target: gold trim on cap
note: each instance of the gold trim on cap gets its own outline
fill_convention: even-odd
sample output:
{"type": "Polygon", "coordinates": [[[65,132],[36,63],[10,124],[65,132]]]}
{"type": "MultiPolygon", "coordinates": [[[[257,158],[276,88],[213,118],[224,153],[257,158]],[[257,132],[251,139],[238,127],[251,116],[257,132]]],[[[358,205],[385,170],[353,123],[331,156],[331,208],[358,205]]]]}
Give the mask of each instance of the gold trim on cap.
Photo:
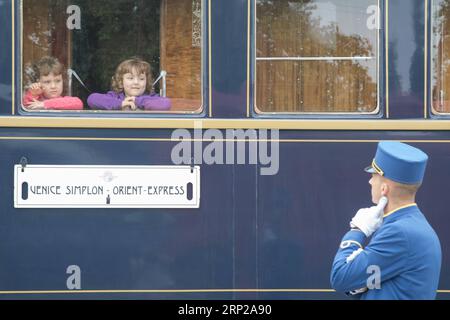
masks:
{"type": "Polygon", "coordinates": [[[379,175],[384,176],[384,171],[376,164],[375,159],[372,162],[372,166],[379,175]]]}

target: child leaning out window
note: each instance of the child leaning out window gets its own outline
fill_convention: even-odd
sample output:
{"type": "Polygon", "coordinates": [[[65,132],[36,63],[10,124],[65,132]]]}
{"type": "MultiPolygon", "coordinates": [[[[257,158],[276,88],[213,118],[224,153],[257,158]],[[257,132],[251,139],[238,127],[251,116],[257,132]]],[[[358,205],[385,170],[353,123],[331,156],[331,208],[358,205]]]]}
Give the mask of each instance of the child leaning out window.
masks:
{"type": "Polygon", "coordinates": [[[138,58],[134,58],[126,60],[119,64],[112,79],[112,90],[105,94],[94,93],[89,96],[87,101],[90,108],[104,110],[115,110],[134,111],[138,109],[149,110],[168,111],[171,107],[170,99],[161,97],[152,92],[152,80],[150,64],[138,58]]]}
{"type": "Polygon", "coordinates": [[[28,110],[83,110],[83,103],[78,97],[63,96],[64,88],[64,81],[66,73],[63,65],[56,58],[46,56],[27,68],[27,76],[29,84],[27,89],[23,98],[23,106],[28,110]]]}

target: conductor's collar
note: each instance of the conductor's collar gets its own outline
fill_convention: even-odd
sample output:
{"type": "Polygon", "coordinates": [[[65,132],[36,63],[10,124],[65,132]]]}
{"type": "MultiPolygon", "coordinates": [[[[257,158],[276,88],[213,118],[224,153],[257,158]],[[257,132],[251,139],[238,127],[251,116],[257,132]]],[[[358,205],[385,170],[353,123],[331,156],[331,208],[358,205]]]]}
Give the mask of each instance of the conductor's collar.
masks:
{"type": "Polygon", "coordinates": [[[412,204],[408,204],[395,209],[396,210],[393,210],[385,214],[384,214],[383,218],[385,218],[392,215],[393,214],[403,209],[415,206],[417,206],[417,204],[415,203],[410,203],[412,204]]]}

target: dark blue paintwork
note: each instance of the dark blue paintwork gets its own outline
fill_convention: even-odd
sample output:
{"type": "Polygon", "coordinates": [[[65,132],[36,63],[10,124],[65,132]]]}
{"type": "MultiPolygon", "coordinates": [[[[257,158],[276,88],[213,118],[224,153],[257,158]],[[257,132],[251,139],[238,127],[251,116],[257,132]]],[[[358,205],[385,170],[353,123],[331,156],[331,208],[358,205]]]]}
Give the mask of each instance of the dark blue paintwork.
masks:
{"type": "Polygon", "coordinates": [[[397,119],[424,118],[424,54],[425,18],[424,14],[425,6],[425,1],[421,0],[395,1],[389,1],[389,13],[391,18],[389,22],[389,68],[390,118],[397,119]]]}
{"type": "MultiPolygon", "coordinates": [[[[450,131],[435,132],[369,131],[281,131],[279,139],[297,139],[297,142],[282,142],[280,146],[280,170],[277,176],[260,176],[258,165],[201,165],[201,205],[199,210],[149,209],[13,209],[13,167],[25,155],[31,164],[128,165],[168,165],[174,142],[158,141],[137,141],[132,138],[170,138],[172,131],[160,129],[96,129],[0,128],[0,291],[66,290],[67,266],[75,264],[82,269],[82,290],[181,290],[214,289],[220,292],[192,292],[61,294],[0,294],[0,299],[21,298],[106,299],[340,299],[346,297],[333,292],[229,292],[224,289],[330,289],[329,272],[339,241],[348,228],[348,223],[358,208],[371,205],[367,173],[362,170],[373,158],[377,141],[382,139],[431,141],[412,144],[421,148],[431,156],[423,187],[418,196],[419,205],[440,237],[443,250],[443,261],[440,285],[441,291],[450,289],[449,215],[447,201],[450,188],[450,131]],[[61,140],[45,139],[59,136],[61,140]],[[101,138],[112,139],[108,141],[94,140],[101,138]],[[93,138],[87,140],[69,138],[93,138]]],[[[212,7],[212,93],[214,118],[246,118],[247,4],[245,0],[213,0],[212,7]]],[[[414,53],[407,53],[403,42],[390,44],[390,106],[392,118],[423,118],[423,23],[412,27],[411,20],[424,15],[422,1],[390,0],[390,40],[403,33],[414,53]]],[[[0,84],[11,90],[11,53],[3,45],[0,54],[0,84]]],[[[0,9],[0,40],[10,44],[10,0],[0,9]]],[[[11,109],[11,96],[2,92],[0,99],[0,113],[7,114],[11,109]]],[[[450,299],[449,293],[441,293],[437,298],[450,299]]]]}
{"type": "Polygon", "coordinates": [[[212,1],[212,32],[212,48],[213,52],[212,57],[212,71],[213,91],[212,95],[214,106],[213,116],[217,118],[241,118],[246,117],[247,112],[245,107],[246,103],[247,53],[247,0],[238,0],[236,1],[212,1]]]}

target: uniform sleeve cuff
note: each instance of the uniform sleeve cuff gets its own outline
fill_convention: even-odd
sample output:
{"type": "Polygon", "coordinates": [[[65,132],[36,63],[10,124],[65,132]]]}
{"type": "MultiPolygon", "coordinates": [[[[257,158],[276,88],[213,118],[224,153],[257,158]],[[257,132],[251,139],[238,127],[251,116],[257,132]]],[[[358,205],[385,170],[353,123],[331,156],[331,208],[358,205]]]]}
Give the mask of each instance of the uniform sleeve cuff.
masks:
{"type": "Polygon", "coordinates": [[[358,230],[351,230],[343,237],[342,242],[347,241],[352,241],[358,243],[361,248],[363,247],[362,245],[364,242],[366,238],[365,234],[362,231],[358,230]]]}

